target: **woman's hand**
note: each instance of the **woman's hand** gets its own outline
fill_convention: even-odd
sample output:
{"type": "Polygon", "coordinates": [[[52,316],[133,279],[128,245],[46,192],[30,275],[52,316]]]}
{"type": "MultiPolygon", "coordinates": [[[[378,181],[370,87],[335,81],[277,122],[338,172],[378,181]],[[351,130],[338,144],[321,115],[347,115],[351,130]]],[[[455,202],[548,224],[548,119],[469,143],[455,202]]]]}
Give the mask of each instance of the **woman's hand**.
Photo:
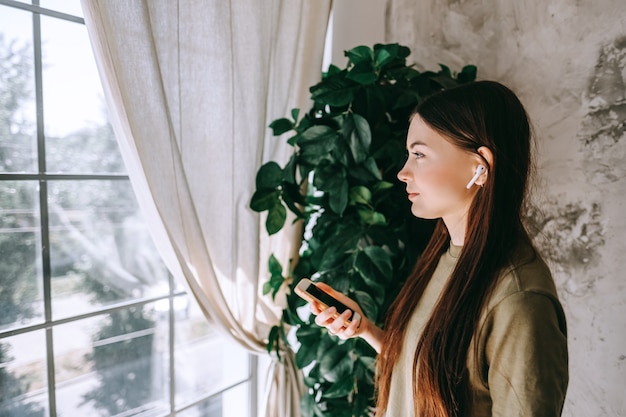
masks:
{"type": "Polygon", "coordinates": [[[356,302],[324,283],[316,283],[319,289],[329,294],[347,306],[351,310],[347,310],[337,317],[335,317],[337,311],[335,307],[332,307],[322,310],[319,305],[315,303],[311,303],[311,311],[316,315],[315,322],[318,325],[327,328],[330,333],[344,340],[354,337],[361,337],[365,340],[379,353],[382,339],[382,330],[366,317],[356,302]]]}

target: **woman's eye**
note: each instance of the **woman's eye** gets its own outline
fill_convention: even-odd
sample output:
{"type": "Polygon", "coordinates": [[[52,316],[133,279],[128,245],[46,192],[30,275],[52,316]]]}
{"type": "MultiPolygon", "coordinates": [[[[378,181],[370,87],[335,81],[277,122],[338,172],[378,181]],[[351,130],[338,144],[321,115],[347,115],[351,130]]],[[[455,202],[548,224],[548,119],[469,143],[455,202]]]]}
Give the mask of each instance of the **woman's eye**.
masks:
{"type": "Polygon", "coordinates": [[[415,158],[416,159],[421,159],[424,155],[422,153],[416,152],[411,152],[411,153],[415,158]]]}

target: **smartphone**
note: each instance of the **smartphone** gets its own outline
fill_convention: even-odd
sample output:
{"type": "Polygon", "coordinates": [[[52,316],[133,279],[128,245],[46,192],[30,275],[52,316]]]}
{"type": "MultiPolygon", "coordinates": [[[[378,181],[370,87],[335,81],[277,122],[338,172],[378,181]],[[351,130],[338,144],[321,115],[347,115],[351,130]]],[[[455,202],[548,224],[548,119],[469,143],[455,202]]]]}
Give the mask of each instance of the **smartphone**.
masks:
{"type": "MultiPolygon", "coordinates": [[[[316,286],[313,282],[306,278],[302,278],[295,288],[295,292],[302,298],[309,302],[317,303],[321,309],[326,309],[330,307],[335,307],[337,311],[334,315],[335,318],[342,314],[346,310],[351,310],[350,308],[316,286]]],[[[346,326],[350,325],[350,320],[346,320],[346,326]]]]}

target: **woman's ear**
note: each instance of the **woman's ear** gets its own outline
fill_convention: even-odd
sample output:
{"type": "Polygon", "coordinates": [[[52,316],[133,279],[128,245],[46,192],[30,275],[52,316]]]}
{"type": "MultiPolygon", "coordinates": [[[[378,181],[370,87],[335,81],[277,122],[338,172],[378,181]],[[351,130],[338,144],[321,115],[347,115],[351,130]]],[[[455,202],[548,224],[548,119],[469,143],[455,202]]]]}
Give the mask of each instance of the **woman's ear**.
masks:
{"type": "Polygon", "coordinates": [[[482,160],[482,161],[478,163],[484,164],[485,163],[487,164],[486,169],[482,175],[476,180],[476,184],[480,186],[484,185],[491,170],[493,166],[493,153],[487,146],[482,146],[477,149],[478,156],[479,154],[482,160]]]}
{"type": "Polygon", "coordinates": [[[491,150],[487,147],[486,146],[482,146],[477,149],[477,153],[483,158],[486,163],[487,161],[488,167],[486,168],[490,168],[493,164],[493,154],[491,150]]]}

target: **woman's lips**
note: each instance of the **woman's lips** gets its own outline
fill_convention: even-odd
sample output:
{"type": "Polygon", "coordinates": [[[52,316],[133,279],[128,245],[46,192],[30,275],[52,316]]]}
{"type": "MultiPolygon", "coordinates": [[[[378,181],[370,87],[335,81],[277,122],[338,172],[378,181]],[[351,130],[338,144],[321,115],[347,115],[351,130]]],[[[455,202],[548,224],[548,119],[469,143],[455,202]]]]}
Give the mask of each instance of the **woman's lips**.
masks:
{"type": "Polygon", "coordinates": [[[408,199],[410,200],[418,196],[420,194],[418,193],[408,193],[408,199]]]}

